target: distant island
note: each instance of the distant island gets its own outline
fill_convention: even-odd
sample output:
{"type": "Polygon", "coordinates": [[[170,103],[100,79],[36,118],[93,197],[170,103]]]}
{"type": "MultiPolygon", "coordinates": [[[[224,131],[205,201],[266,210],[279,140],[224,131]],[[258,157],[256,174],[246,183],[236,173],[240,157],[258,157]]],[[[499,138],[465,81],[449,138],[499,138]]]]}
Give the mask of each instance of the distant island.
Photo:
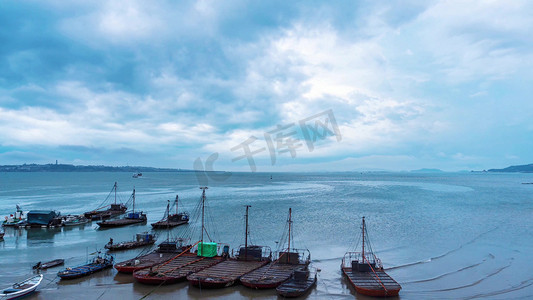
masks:
{"type": "Polygon", "coordinates": [[[139,172],[188,172],[189,170],[166,168],[160,168],[136,166],[122,166],[118,167],[98,165],[100,166],[89,166],[65,164],[58,164],[56,161],[56,164],[34,164],[12,165],[0,165],[0,172],[130,172],[134,173],[139,172]]]}
{"type": "Polygon", "coordinates": [[[529,173],[533,173],[533,164],[529,164],[527,165],[523,165],[511,166],[506,168],[500,169],[489,169],[488,172],[510,172],[529,173]]]}

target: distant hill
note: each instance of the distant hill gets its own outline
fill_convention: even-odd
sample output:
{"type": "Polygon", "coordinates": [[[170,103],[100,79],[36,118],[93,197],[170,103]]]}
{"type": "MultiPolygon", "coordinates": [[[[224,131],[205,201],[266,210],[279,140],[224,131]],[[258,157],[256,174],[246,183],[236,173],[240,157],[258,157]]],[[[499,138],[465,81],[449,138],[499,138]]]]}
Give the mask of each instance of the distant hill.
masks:
{"type": "Polygon", "coordinates": [[[533,164],[529,164],[527,165],[523,165],[511,166],[506,168],[500,169],[489,169],[488,172],[514,172],[529,173],[533,173],[533,164]]]}
{"type": "Polygon", "coordinates": [[[131,173],[140,172],[167,172],[190,171],[188,170],[165,168],[144,167],[138,166],[123,166],[119,167],[105,166],[84,166],[65,164],[46,164],[42,165],[36,164],[24,164],[22,165],[4,165],[0,166],[0,172],[133,172],[131,173]]]}
{"type": "Polygon", "coordinates": [[[423,168],[422,169],[412,170],[408,172],[417,173],[443,173],[443,171],[439,169],[423,168]]]}

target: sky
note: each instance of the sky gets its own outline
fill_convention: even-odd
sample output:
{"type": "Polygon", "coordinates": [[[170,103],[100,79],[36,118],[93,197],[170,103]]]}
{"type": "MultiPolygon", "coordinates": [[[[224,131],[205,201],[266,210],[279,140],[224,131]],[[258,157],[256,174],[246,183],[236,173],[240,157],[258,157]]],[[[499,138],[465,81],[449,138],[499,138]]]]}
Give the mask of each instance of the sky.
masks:
{"type": "Polygon", "coordinates": [[[80,165],[149,166],[170,168],[268,172],[306,171],[410,170],[424,168],[436,168],[447,171],[478,170],[533,163],[533,37],[533,1],[126,1],[53,1],[1,1],[0,6],[0,164],[63,163],[80,165]]]}

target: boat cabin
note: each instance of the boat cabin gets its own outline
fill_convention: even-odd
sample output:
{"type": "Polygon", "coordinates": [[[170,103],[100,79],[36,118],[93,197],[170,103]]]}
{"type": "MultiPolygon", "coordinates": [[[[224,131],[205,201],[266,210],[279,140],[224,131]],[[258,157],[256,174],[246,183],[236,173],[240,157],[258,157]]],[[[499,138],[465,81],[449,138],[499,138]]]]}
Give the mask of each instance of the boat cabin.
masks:
{"type": "Polygon", "coordinates": [[[47,226],[53,223],[54,219],[60,216],[60,213],[55,211],[36,210],[28,212],[27,217],[27,223],[30,225],[42,225],[47,226]]]}
{"type": "Polygon", "coordinates": [[[288,252],[284,251],[286,252],[280,252],[278,262],[284,264],[295,264],[295,265],[300,263],[299,257],[300,257],[299,253],[295,252],[288,252]]]}
{"type": "Polygon", "coordinates": [[[364,262],[357,260],[353,260],[352,263],[352,271],[363,272],[371,272],[372,270],[373,268],[375,271],[376,267],[376,262],[364,262]]]}
{"type": "Polygon", "coordinates": [[[240,247],[237,257],[238,260],[257,261],[262,261],[263,259],[263,247],[254,245],[252,246],[244,247],[240,247]]]}

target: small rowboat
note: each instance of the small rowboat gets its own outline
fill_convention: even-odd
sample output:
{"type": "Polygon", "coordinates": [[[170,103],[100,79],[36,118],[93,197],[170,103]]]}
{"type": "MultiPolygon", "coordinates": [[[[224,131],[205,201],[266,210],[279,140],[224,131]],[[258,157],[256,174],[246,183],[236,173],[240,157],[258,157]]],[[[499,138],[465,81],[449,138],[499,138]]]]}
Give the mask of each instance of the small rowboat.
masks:
{"type": "Polygon", "coordinates": [[[309,270],[307,266],[295,270],[293,274],[289,280],[283,283],[276,288],[277,294],[285,298],[291,298],[298,297],[302,296],[306,294],[316,285],[317,277],[316,271],[314,277],[309,277],[309,270]]]}
{"type": "Polygon", "coordinates": [[[11,287],[1,290],[0,291],[0,299],[3,300],[13,299],[17,299],[30,294],[35,291],[35,290],[41,282],[43,278],[43,274],[39,274],[18,283],[13,284],[11,287]]]}
{"type": "Polygon", "coordinates": [[[83,277],[102,270],[112,267],[114,259],[113,256],[107,255],[100,256],[99,255],[93,259],[93,261],[87,264],[78,266],[77,267],[67,268],[61,271],[56,274],[62,279],[71,279],[83,277]]]}
{"type": "Polygon", "coordinates": [[[64,259],[58,259],[43,263],[39,262],[35,265],[34,264],[33,269],[41,270],[50,268],[64,264],[64,259]]]}

